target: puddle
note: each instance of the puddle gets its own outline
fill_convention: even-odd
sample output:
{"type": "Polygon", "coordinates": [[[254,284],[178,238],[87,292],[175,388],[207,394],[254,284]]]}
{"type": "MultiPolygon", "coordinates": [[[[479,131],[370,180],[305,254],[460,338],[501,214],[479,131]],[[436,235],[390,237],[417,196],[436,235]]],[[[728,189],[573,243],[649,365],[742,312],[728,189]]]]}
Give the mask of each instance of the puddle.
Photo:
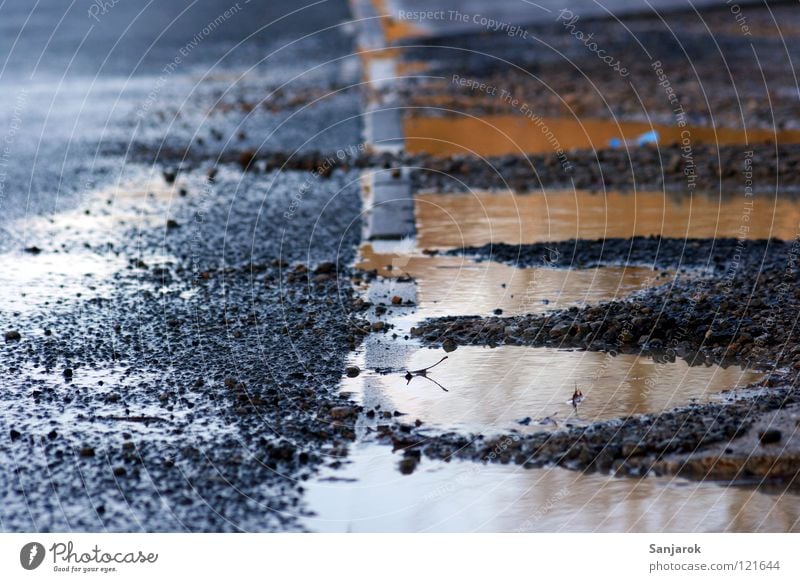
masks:
{"type": "MultiPolygon", "coordinates": [[[[362,264],[371,268],[391,266],[390,274],[407,273],[415,277],[415,284],[385,280],[373,284],[367,295],[372,300],[415,297],[416,306],[387,305],[387,321],[395,326],[392,334],[372,333],[350,361],[364,371],[358,378],[344,378],[341,389],[366,407],[405,413],[404,422],[423,421],[423,428],[485,434],[549,430],[642,412],[655,412],[692,402],[716,399],[721,391],[757,381],[761,376],[737,367],[691,366],[682,361],[660,363],[645,357],[527,347],[460,347],[427,374],[438,384],[417,376],[407,384],[403,370],[429,367],[445,355],[439,350],[424,349],[413,339],[402,338],[423,317],[469,312],[483,314],[501,305],[506,315],[599,298],[604,293],[624,295],[635,290],[652,271],[615,269],[571,270],[498,268],[455,257],[417,256],[414,241],[376,243],[362,247],[362,264]],[[533,279],[542,293],[526,303],[515,297],[533,279]],[[585,396],[577,415],[568,401],[577,382],[585,396]],[[557,300],[548,306],[540,300],[547,294],[557,300]],[[507,279],[503,288],[498,272],[507,279]],[[531,416],[529,424],[518,423],[531,416]]],[[[526,470],[517,466],[423,460],[412,475],[402,475],[398,468],[400,457],[385,447],[363,440],[352,448],[345,468],[327,470],[304,485],[309,509],[316,514],[304,521],[314,531],[384,532],[643,531],[799,531],[800,509],[795,498],[669,478],[621,479],[554,468],[526,470]]]]}
{"type": "Polygon", "coordinates": [[[491,465],[454,461],[448,463],[424,459],[412,475],[402,475],[397,469],[398,455],[394,455],[385,447],[365,443],[352,449],[348,465],[338,470],[330,470],[305,484],[307,505],[318,515],[306,519],[305,524],[310,530],[329,532],[681,532],[800,532],[800,506],[796,496],[760,493],[752,490],[664,478],[620,479],[597,474],[584,474],[557,468],[526,470],[515,466],[491,465]]]}
{"type": "MultiPolygon", "coordinates": [[[[378,269],[380,274],[399,276],[405,274],[415,279],[418,308],[413,313],[416,319],[454,315],[491,315],[499,308],[504,316],[540,312],[576,305],[619,299],[652,285],[667,281],[670,275],[661,275],[646,267],[626,266],[583,269],[518,268],[490,261],[478,262],[462,257],[411,255],[375,252],[376,245],[363,245],[362,258],[358,265],[361,269],[378,269]]],[[[390,288],[384,301],[389,303],[391,299],[390,288]]]]}
{"type": "Polygon", "coordinates": [[[657,363],[649,358],[626,355],[612,357],[604,353],[507,346],[496,348],[463,346],[448,355],[448,359],[429,374],[439,384],[416,377],[408,384],[403,377],[405,370],[417,370],[436,363],[445,353],[424,348],[412,337],[411,328],[423,319],[456,315],[511,316],[623,298],[674,275],[639,267],[609,267],[586,269],[517,268],[491,262],[477,263],[462,257],[413,255],[413,243],[376,243],[362,247],[361,268],[383,268],[386,273],[411,275],[413,283],[388,280],[372,285],[367,296],[374,305],[385,304],[386,314],[375,317],[393,326],[388,334],[372,334],[350,362],[366,372],[354,379],[343,378],[342,390],[356,395],[367,408],[380,404],[384,410],[397,410],[438,429],[477,432],[553,429],[566,421],[579,424],[646,412],[658,412],[759,380],[762,376],[736,367],[690,366],[685,362],[657,363]],[[587,397],[577,416],[568,402],[576,383],[587,397]],[[549,416],[560,423],[540,424],[549,416]],[[532,420],[525,426],[517,422],[527,417],[532,420]],[[393,305],[392,297],[401,299],[393,305]]]}
{"type": "Polygon", "coordinates": [[[539,118],[534,120],[522,115],[490,115],[482,117],[456,116],[436,117],[420,115],[409,115],[403,120],[407,151],[412,154],[425,153],[436,155],[466,154],[484,156],[497,156],[509,154],[551,154],[560,149],[567,151],[581,149],[607,149],[612,139],[634,140],[639,136],[654,129],[659,132],[659,145],[681,143],[681,133],[689,129],[693,143],[725,145],[766,142],[791,143],[800,142],[800,130],[775,131],[757,128],[744,130],[695,126],[686,128],[664,125],[653,125],[643,122],[621,122],[611,119],[539,118]]]}
{"type": "MultiPolygon", "coordinates": [[[[447,355],[448,359],[429,371],[428,376],[446,388],[448,393],[429,380],[418,377],[407,383],[402,371],[383,375],[368,371],[360,378],[342,380],[342,390],[352,394],[367,406],[381,405],[384,410],[398,410],[405,413],[408,423],[418,419],[438,429],[477,433],[507,432],[511,430],[536,431],[617,418],[636,413],[655,413],[694,401],[706,402],[724,390],[742,387],[761,379],[763,375],[735,366],[690,366],[683,360],[661,363],[646,357],[623,354],[614,357],[605,353],[511,346],[496,347],[463,346],[447,355]],[[576,413],[568,402],[576,384],[586,397],[576,413]],[[524,426],[518,422],[527,417],[531,419],[524,426]]],[[[440,351],[425,349],[408,349],[405,359],[405,369],[416,370],[435,364],[444,354],[440,351]]],[[[384,342],[366,343],[364,351],[355,355],[352,362],[363,369],[374,356],[371,352],[384,350],[384,342]]]]}
{"type": "Polygon", "coordinates": [[[111,277],[125,265],[124,261],[112,255],[104,256],[79,251],[75,252],[45,253],[37,254],[13,252],[0,255],[3,267],[0,271],[0,288],[4,289],[0,297],[0,311],[21,313],[28,312],[38,307],[62,304],[79,297],[85,300],[108,292],[112,286],[111,277]]]}
{"type": "Polygon", "coordinates": [[[746,238],[755,239],[779,238],[791,241],[797,237],[800,220],[800,200],[788,199],[765,195],[745,199],[743,195],[726,197],[699,193],[692,197],[668,195],[663,192],[605,193],[559,191],[518,195],[507,192],[476,191],[468,194],[417,194],[415,207],[418,227],[418,243],[421,248],[443,248],[496,243],[520,244],[581,238],[590,239],[658,235],[668,237],[713,238],[742,236],[741,226],[747,226],[746,238]]]}
{"type": "MultiPolygon", "coordinates": [[[[85,300],[109,295],[119,281],[118,275],[129,265],[128,258],[116,252],[121,238],[146,228],[164,230],[171,215],[171,204],[181,195],[199,191],[204,182],[204,178],[186,173],[178,176],[175,184],[169,184],[160,173],[131,165],[122,170],[116,183],[99,188],[87,193],[79,208],[46,216],[33,216],[15,221],[8,229],[15,237],[8,237],[2,249],[10,249],[0,255],[3,268],[0,272],[0,287],[5,291],[0,298],[0,312],[27,313],[68,303],[78,298],[85,300]],[[32,248],[37,252],[22,252],[23,248],[32,248]]],[[[160,264],[158,256],[147,256],[147,263],[153,265],[160,264]]],[[[160,261],[166,264],[171,257],[160,261]]]]}
{"type": "MultiPolygon", "coordinates": [[[[684,361],[660,362],[644,357],[545,348],[460,346],[424,376],[405,380],[405,371],[430,367],[446,354],[422,346],[409,334],[412,327],[425,318],[453,315],[517,315],[623,298],[675,275],[641,267],[608,267],[592,269],[516,268],[490,262],[477,263],[465,257],[430,256],[419,249],[437,249],[494,242],[514,243],[587,237],[628,236],[684,228],[681,236],[711,228],[717,235],[734,225],[732,210],[711,214],[712,200],[687,208],[656,193],[625,197],[621,194],[557,193],[551,196],[479,193],[473,196],[417,195],[417,240],[380,241],[362,245],[358,266],[388,277],[372,283],[366,294],[373,305],[384,303],[385,314],[371,310],[369,318],[394,326],[386,333],[371,333],[349,360],[363,371],[357,378],[343,378],[341,389],[366,408],[403,413],[403,422],[422,421],[422,429],[484,434],[551,430],[713,400],[722,392],[758,381],[762,375],[738,367],[690,366],[684,361]],[[586,397],[576,412],[569,400],[577,384],[586,397]],[[406,275],[414,281],[392,279],[406,275]]],[[[413,475],[400,474],[399,457],[385,447],[363,439],[352,448],[347,466],[325,472],[305,485],[308,505],[318,516],[307,519],[307,528],[320,531],[616,531],[788,531],[799,528],[800,508],[790,498],[673,479],[624,480],[557,469],[526,470],[519,467],[423,460],[413,475]]],[[[766,221],[751,226],[755,237],[766,229],[766,221]]],[[[771,214],[790,215],[784,208],[776,206],[771,214]]]]}

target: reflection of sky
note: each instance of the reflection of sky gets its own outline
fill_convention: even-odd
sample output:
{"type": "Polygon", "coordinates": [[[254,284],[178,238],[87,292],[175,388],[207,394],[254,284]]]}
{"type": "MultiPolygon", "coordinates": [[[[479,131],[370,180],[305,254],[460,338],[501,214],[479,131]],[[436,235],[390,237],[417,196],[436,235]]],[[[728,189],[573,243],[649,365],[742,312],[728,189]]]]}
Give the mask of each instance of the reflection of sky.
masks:
{"type": "Polygon", "coordinates": [[[348,457],[353,463],[305,484],[309,506],[317,515],[306,520],[307,527],[316,531],[391,532],[442,531],[447,532],[483,531],[582,532],[721,532],[800,531],[800,507],[796,496],[765,494],[746,489],[664,478],[624,479],[561,469],[524,469],[519,466],[452,461],[448,463],[423,458],[417,470],[412,475],[401,475],[396,466],[401,455],[390,453],[386,446],[367,445],[355,448],[348,457]],[[352,481],[325,481],[328,476],[352,481]]]}
{"type": "MultiPolygon", "coordinates": [[[[415,378],[407,385],[402,373],[364,376],[344,381],[343,391],[360,393],[366,402],[380,402],[385,409],[406,412],[409,422],[418,419],[435,428],[482,432],[517,430],[542,430],[535,422],[546,417],[583,422],[611,419],[635,413],[658,412],[685,404],[695,398],[704,401],[723,390],[744,386],[759,379],[761,375],[733,366],[724,369],[718,366],[690,366],[683,360],[667,363],[657,363],[649,358],[623,354],[613,357],[601,352],[574,351],[514,346],[486,347],[462,346],[448,355],[448,359],[430,372],[430,376],[449,390],[445,392],[424,378],[415,378]],[[576,419],[569,401],[576,384],[586,396],[576,419]],[[535,421],[527,428],[516,422],[526,416],[535,421]]],[[[409,350],[406,369],[421,369],[434,363],[443,355],[439,350],[409,350]]],[[[362,358],[371,358],[370,350],[380,351],[384,347],[379,343],[367,342],[362,358]]]]}

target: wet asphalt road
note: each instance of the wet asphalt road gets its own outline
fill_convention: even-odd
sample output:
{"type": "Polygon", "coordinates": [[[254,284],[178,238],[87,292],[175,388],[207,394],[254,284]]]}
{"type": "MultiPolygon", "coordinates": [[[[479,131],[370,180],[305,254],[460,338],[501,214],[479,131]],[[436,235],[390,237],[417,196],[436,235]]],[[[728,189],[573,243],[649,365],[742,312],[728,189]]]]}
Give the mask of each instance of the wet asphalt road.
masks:
{"type": "MultiPolygon", "coordinates": [[[[32,5],[17,1],[0,8],[1,89],[12,99],[0,113],[0,289],[0,527],[5,531],[282,531],[300,529],[307,511],[303,485],[324,466],[337,468],[355,436],[358,408],[337,393],[346,354],[362,340],[364,324],[351,291],[350,269],[360,234],[359,176],[348,159],[335,163],[336,169],[316,177],[312,160],[360,150],[359,66],[353,50],[345,2],[328,2],[283,18],[296,5],[200,2],[181,7],[122,1],[93,17],[87,1],[68,9],[51,0],[32,5]],[[274,160],[298,151],[303,155],[282,170],[275,170],[274,160]]],[[[493,446],[480,438],[453,435],[430,442],[425,456],[482,459],[493,446]]],[[[380,439],[400,447],[418,446],[411,426],[387,425],[380,439]]],[[[724,423],[707,427],[717,443],[745,427],[737,409],[724,423]]],[[[574,433],[548,449],[532,464],[559,461],[580,435],[574,433]]],[[[610,469],[616,458],[585,447],[578,465],[610,469]]],[[[523,465],[539,448],[538,435],[513,457],[523,465]]],[[[638,443],[650,425],[636,420],[627,436],[638,443]]],[[[679,411],[664,427],[671,436],[684,419],[679,411]]],[[[780,393],[762,404],[767,411],[787,401],[780,393]]],[[[604,449],[609,436],[599,431],[593,443],[604,449]]],[[[619,442],[613,454],[624,455],[628,442],[619,442]]],[[[669,453],[655,444],[647,453],[669,453]]],[[[781,261],[770,275],[780,278],[781,261]]]]}
{"type": "Polygon", "coordinates": [[[309,171],[265,171],[217,161],[259,153],[315,150],[332,153],[360,141],[359,69],[344,22],[349,17],[346,2],[328,2],[281,18],[298,7],[291,3],[232,3],[213,0],[185,5],[123,1],[92,17],[92,3],[10,2],[0,9],[0,87],[15,105],[0,112],[0,131],[7,146],[1,162],[0,327],[0,528],[5,531],[263,531],[296,529],[304,509],[302,483],[322,464],[335,466],[354,435],[347,422],[348,406],[336,393],[345,355],[362,337],[353,309],[348,269],[360,237],[360,202],[357,173],[343,166],[329,177],[316,177],[309,171]],[[137,156],[169,150],[155,166],[136,162],[137,156]],[[191,170],[175,152],[192,150],[191,170]]]}

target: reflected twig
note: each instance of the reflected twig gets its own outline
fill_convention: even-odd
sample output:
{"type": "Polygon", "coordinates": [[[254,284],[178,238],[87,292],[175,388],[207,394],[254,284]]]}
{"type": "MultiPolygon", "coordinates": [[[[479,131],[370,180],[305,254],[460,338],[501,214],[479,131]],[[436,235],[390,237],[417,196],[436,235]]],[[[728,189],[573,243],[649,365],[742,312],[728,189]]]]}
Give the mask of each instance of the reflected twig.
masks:
{"type": "Polygon", "coordinates": [[[434,383],[444,391],[449,392],[445,387],[435,380],[427,376],[428,371],[435,367],[441,363],[449,357],[444,355],[439,361],[432,365],[418,370],[407,371],[404,377],[407,381],[407,386],[414,377],[421,377],[426,379],[434,383]]]}

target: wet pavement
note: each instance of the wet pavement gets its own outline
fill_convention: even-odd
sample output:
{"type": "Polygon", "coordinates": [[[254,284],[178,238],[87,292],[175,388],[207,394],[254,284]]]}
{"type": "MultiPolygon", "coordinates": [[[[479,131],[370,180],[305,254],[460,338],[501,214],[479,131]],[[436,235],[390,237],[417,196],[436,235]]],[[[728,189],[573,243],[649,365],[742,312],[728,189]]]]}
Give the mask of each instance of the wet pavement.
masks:
{"type": "MultiPolygon", "coordinates": [[[[794,455],[796,343],[796,199],[782,194],[797,164],[795,105],[781,59],[794,53],[771,36],[763,13],[752,53],[765,59],[763,76],[779,127],[757,107],[762,91],[747,92],[740,117],[730,91],[714,91],[712,102],[701,103],[692,77],[676,75],[681,59],[670,61],[669,79],[685,98],[693,149],[688,159],[658,78],[642,104],[655,112],[651,121],[623,93],[609,95],[618,108],[605,112],[582,84],[557,75],[559,50],[543,51],[506,33],[381,18],[382,44],[357,57],[348,5],[331,1],[325,10],[284,6],[205,1],[184,9],[119,2],[98,15],[51,4],[0,7],[0,28],[24,33],[0,36],[9,56],[0,69],[0,86],[16,99],[0,116],[10,152],[0,157],[1,377],[0,526],[4,531],[481,531],[795,531],[799,522],[791,458],[771,473],[760,434],[778,412],[785,450],[794,455]],[[563,140],[562,153],[506,107],[442,86],[443,70],[526,93],[563,140]],[[501,61],[511,55],[568,94],[571,117],[501,61]],[[372,107],[388,105],[413,112],[390,129],[406,132],[407,152],[389,131],[385,149],[372,107]],[[733,459],[721,477],[750,489],[644,474],[685,474],[697,480],[718,457],[733,459]],[[397,196],[371,192],[364,174],[379,168],[397,184],[397,196]],[[384,204],[398,204],[408,224],[384,223],[381,238],[375,219],[384,204]],[[654,123],[660,131],[657,145],[630,143],[654,123]],[[42,45],[41,22],[53,24],[51,43],[42,45]],[[421,34],[424,44],[385,50],[421,34]],[[502,136],[494,141],[479,126],[487,122],[502,136]],[[744,472],[735,459],[761,458],[744,472]],[[569,398],[577,387],[587,397],[574,405],[569,398]],[[638,477],[622,480],[592,471],[638,477]]],[[[716,90],[727,80],[696,25],[678,39],[716,90]]],[[[551,22],[536,30],[597,77],[597,58],[551,22]]],[[[651,49],[666,38],[653,18],[635,17],[629,23],[651,49]]],[[[611,50],[631,48],[617,26],[607,23],[600,38],[611,50]]],[[[504,1],[487,11],[514,22],[529,15],[504,1]]],[[[706,15],[716,30],[738,35],[719,9],[706,15]]],[[[378,14],[417,6],[405,2],[369,4],[378,14]]],[[[742,56],[742,47],[723,37],[722,57],[742,56]]]]}
{"type": "Polygon", "coordinates": [[[206,1],[185,10],[142,2],[117,3],[95,19],[84,8],[14,2],[0,8],[2,27],[22,34],[0,34],[7,58],[0,74],[0,86],[18,101],[0,120],[12,146],[2,160],[2,297],[0,301],[2,412],[0,419],[0,527],[5,531],[291,531],[302,527],[296,519],[305,511],[301,484],[322,464],[335,463],[354,435],[348,427],[331,425],[330,408],[347,402],[337,392],[345,356],[361,339],[347,271],[360,238],[358,176],[346,170],[323,176],[311,174],[316,165],[270,173],[240,162],[253,151],[336,150],[360,143],[359,94],[347,86],[358,82],[359,66],[343,23],[350,15],[344,2],[284,18],[289,6],[206,1]]]}

